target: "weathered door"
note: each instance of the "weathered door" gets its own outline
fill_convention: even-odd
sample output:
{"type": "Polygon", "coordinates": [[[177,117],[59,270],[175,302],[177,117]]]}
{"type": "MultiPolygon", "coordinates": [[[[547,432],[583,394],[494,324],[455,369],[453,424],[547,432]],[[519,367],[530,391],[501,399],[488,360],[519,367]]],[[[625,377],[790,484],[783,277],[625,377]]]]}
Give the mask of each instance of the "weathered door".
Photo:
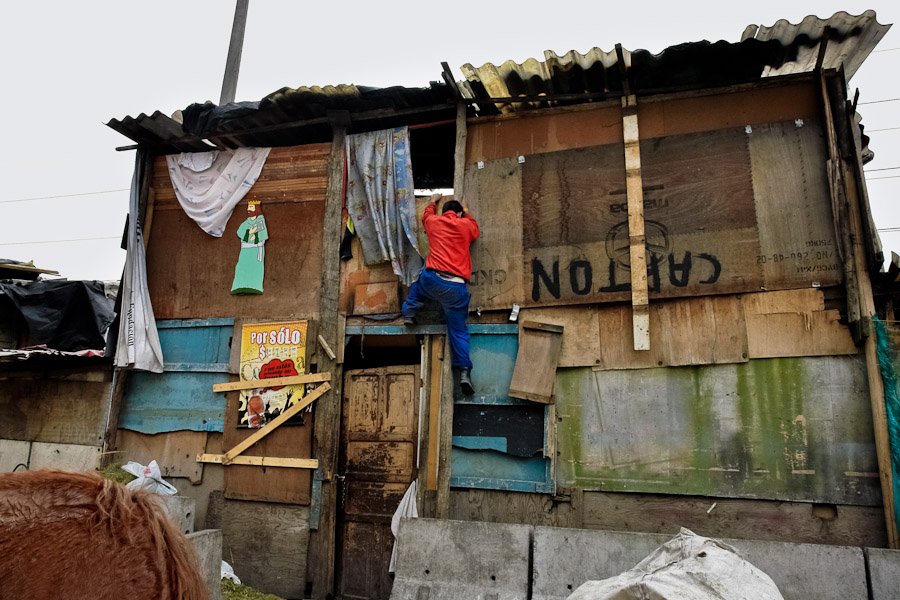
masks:
{"type": "Polygon", "coordinates": [[[390,530],[391,518],[407,488],[416,476],[417,431],[418,427],[419,365],[409,365],[349,371],[345,373],[342,412],[340,474],[345,477],[339,499],[338,572],[338,591],[343,599],[389,599],[392,582],[387,573],[394,539],[390,530]]]}

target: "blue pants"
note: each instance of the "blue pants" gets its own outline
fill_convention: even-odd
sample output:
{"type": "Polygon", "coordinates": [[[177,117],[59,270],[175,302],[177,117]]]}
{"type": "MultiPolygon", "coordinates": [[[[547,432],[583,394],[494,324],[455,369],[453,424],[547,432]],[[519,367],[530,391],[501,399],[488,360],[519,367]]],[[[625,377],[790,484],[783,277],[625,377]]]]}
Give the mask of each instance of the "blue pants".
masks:
{"type": "Polygon", "coordinates": [[[446,319],[453,368],[472,368],[472,363],[469,357],[469,335],[466,323],[470,296],[466,284],[447,281],[432,272],[425,270],[420,275],[417,281],[413,283],[408,296],[402,307],[403,318],[412,318],[423,306],[427,299],[432,299],[441,305],[446,319]]]}

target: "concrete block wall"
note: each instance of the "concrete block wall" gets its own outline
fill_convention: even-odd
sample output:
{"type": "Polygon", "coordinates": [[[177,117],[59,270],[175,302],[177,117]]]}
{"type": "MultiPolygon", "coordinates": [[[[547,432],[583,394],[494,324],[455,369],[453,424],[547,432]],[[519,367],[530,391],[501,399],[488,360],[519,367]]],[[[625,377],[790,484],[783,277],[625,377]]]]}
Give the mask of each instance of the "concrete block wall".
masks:
{"type": "Polygon", "coordinates": [[[201,573],[207,585],[210,595],[210,600],[223,600],[221,585],[222,539],[222,530],[203,530],[186,535],[188,539],[192,544],[196,552],[201,573]]]}
{"type": "MultiPolygon", "coordinates": [[[[484,600],[564,600],[585,581],[606,579],[630,569],[675,535],[587,530],[478,522],[425,519],[403,519],[397,539],[398,555],[392,600],[439,600],[461,598],[484,600]]],[[[722,539],[744,558],[771,577],[786,600],[884,600],[900,597],[900,551],[851,547],[730,539],[722,539]]]]}

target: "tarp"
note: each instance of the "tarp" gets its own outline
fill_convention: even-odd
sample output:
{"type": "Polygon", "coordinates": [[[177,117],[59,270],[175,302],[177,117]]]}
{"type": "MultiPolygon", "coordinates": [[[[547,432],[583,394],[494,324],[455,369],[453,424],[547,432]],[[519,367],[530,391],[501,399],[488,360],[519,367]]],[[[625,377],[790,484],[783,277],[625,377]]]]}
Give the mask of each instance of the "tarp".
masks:
{"type": "Polygon", "coordinates": [[[103,283],[98,281],[39,281],[28,285],[0,284],[0,292],[6,294],[21,314],[29,329],[30,345],[40,345],[52,349],[71,352],[86,350],[103,350],[105,346],[105,334],[115,316],[113,300],[106,297],[103,283]]]}
{"type": "Polygon", "coordinates": [[[587,581],[569,595],[568,600],[783,600],[783,596],[769,576],[742,558],[735,549],[719,540],[696,535],[683,527],[679,534],[655,551],[633,568],[617,576],[600,581],[587,581]]]}

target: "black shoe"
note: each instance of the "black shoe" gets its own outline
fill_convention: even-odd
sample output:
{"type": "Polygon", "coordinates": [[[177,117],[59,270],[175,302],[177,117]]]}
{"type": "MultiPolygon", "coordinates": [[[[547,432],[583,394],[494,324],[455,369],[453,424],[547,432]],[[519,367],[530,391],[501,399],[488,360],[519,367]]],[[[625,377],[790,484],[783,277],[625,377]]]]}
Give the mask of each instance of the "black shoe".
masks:
{"type": "Polygon", "coordinates": [[[461,389],[465,395],[473,395],[475,392],[473,385],[470,378],[471,368],[461,368],[459,375],[459,383],[461,389]]]}
{"type": "Polygon", "coordinates": [[[417,323],[414,317],[403,317],[402,321],[404,326],[413,326],[417,323]]]}

